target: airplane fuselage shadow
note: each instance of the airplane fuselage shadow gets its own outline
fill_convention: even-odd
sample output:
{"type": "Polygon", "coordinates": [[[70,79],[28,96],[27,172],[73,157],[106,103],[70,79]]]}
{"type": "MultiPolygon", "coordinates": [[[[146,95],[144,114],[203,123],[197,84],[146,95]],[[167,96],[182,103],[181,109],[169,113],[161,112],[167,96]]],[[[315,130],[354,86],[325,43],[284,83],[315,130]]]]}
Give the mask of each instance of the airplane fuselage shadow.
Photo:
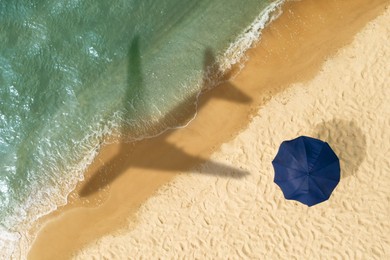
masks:
{"type": "MultiPolygon", "coordinates": [[[[125,172],[131,172],[135,174],[141,169],[147,169],[179,173],[190,171],[196,166],[207,163],[209,167],[205,167],[202,173],[232,178],[241,178],[249,174],[247,171],[203,158],[201,152],[188,152],[172,143],[167,140],[170,135],[176,131],[180,131],[180,129],[171,129],[152,139],[154,140],[146,139],[129,143],[124,140],[120,141],[120,148],[116,151],[116,155],[111,158],[107,161],[102,162],[102,165],[90,174],[90,178],[83,186],[79,192],[80,197],[86,197],[104,188],[125,172]]],[[[198,111],[202,109],[209,101],[210,99],[217,98],[226,100],[230,102],[243,103],[251,102],[251,98],[241,91],[236,87],[228,82],[224,82],[224,89],[210,88],[210,76],[215,75],[222,75],[219,80],[224,81],[223,75],[218,66],[210,49],[206,49],[204,55],[204,84],[203,89],[207,89],[210,93],[204,96],[197,93],[190,97],[184,102],[179,104],[164,117],[160,122],[164,122],[168,121],[172,118],[177,118],[186,109],[190,112],[191,101],[196,102],[198,111]]],[[[131,117],[131,109],[128,104],[135,96],[141,97],[143,88],[142,63],[141,54],[139,48],[139,38],[135,37],[129,49],[128,72],[128,88],[123,103],[126,110],[130,112],[127,116],[131,117]]],[[[194,107],[193,112],[181,117],[179,124],[186,124],[192,117],[195,112],[194,107]]],[[[125,138],[128,130],[124,124],[119,134],[125,138]]]]}

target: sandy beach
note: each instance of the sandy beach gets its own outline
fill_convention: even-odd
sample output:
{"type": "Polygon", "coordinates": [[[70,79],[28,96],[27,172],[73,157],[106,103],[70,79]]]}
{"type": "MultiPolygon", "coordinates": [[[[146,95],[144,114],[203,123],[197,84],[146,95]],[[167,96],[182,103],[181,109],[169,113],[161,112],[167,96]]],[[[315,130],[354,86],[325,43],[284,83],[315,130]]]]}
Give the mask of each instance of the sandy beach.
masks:
{"type": "Polygon", "coordinates": [[[133,143],[118,143],[105,146],[86,173],[85,178],[69,196],[69,203],[41,220],[31,233],[39,233],[29,253],[29,259],[74,259],[175,258],[223,259],[228,257],[250,259],[317,259],[321,258],[386,259],[390,257],[389,185],[390,157],[389,143],[390,137],[390,85],[390,47],[388,43],[390,18],[389,0],[350,0],[346,1],[304,0],[288,2],[283,8],[283,14],[263,31],[260,41],[248,53],[244,68],[235,67],[226,77],[230,79],[202,95],[199,101],[197,117],[185,128],[168,131],[158,137],[133,143]],[[327,141],[339,156],[342,170],[342,179],[329,200],[314,207],[309,208],[297,202],[285,200],[281,191],[273,182],[272,160],[281,142],[301,135],[309,135],[327,141]]]}

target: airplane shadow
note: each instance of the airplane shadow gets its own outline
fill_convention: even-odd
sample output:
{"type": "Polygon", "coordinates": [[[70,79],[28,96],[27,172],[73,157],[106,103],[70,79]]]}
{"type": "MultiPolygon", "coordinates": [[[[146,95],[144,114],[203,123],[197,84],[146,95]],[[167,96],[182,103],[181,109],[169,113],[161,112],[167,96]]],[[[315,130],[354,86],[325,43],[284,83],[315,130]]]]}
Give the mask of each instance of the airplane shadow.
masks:
{"type": "MultiPolygon", "coordinates": [[[[248,172],[231,166],[216,162],[210,160],[202,157],[202,154],[192,154],[172,143],[167,140],[172,133],[179,130],[175,129],[169,130],[160,135],[153,138],[153,142],[148,142],[148,140],[135,141],[130,143],[125,141],[126,135],[128,128],[124,125],[121,129],[120,135],[124,137],[120,144],[120,149],[116,151],[114,156],[107,162],[93,171],[90,178],[78,193],[82,197],[86,197],[106,187],[122,174],[131,171],[136,174],[137,170],[144,168],[153,170],[183,172],[187,171],[196,166],[207,162],[210,166],[202,169],[202,173],[232,178],[241,178],[249,174],[248,172]],[[156,147],[160,149],[153,149],[156,147]]],[[[210,75],[222,75],[218,65],[215,61],[213,53],[210,49],[206,49],[204,53],[204,64],[202,93],[208,91],[208,95],[202,95],[198,96],[198,92],[182,103],[178,105],[164,116],[160,122],[165,122],[177,117],[180,113],[180,123],[185,124],[190,121],[193,116],[195,109],[200,110],[208,103],[210,99],[219,98],[230,102],[241,103],[250,103],[252,99],[226,80],[226,75],[218,77],[219,81],[224,81],[223,88],[210,88],[210,75]],[[182,111],[189,111],[188,104],[194,104],[193,110],[182,117],[182,111]]],[[[139,44],[139,37],[134,37],[129,48],[128,65],[127,71],[128,75],[128,84],[126,94],[124,98],[123,103],[127,111],[131,111],[126,115],[130,118],[132,109],[136,104],[130,102],[134,97],[141,98],[144,85],[143,86],[142,62],[139,44]]]]}

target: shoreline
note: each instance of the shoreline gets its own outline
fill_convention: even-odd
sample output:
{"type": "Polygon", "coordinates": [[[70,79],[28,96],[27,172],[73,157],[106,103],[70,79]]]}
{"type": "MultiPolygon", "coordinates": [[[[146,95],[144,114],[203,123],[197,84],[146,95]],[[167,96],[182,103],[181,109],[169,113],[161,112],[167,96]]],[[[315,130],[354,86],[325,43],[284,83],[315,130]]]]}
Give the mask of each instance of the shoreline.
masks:
{"type": "MultiPolygon", "coordinates": [[[[250,59],[242,70],[234,79],[211,90],[200,97],[200,104],[202,108],[193,122],[184,129],[171,130],[158,137],[130,144],[115,144],[104,147],[86,174],[86,178],[70,196],[68,204],[43,219],[44,225],[31,250],[29,257],[34,260],[50,257],[50,253],[60,254],[64,257],[105,234],[117,231],[127,225],[128,218],[132,217],[135,223],[137,209],[162,186],[167,184],[176,176],[198,165],[208,161],[208,157],[224,143],[232,139],[247,126],[253,116],[261,106],[268,102],[272,96],[282,91],[292,83],[309,80],[317,73],[326,58],[332,55],[340,48],[351,42],[355,34],[369,21],[381,13],[386,1],[375,1],[368,4],[363,1],[333,2],[333,6],[323,1],[305,1],[299,2],[292,2],[285,4],[283,14],[263,31],[260,43],[248,52],[250,59]],[[105,185],[102,190],[80,198],[80,192],[100,168],[102,163],[111,161],[120,152],[118,161],[124,161],[130,154],[135,162],[142,162],[135,171],[130,163],[126,162],[113,167],[114,172],[121,172],[109,183],[110,189],[105,185]],[[316,18],[309,16],[328,6],[324,20],[316,23],[316,18]],[[179,161],[169,162],[167,158],[180,156],[178,150],[184,153],[179,161]],[[340,32],[333,39],[334,30],[330,25],[341,26],[340,32]],[[54,239],[61,239],[61,245],[45,246],[54,239]],[[259,69],[263,74],[259,79],[253,68],[259,69]],[[148,158],[154,158],[154,168],[149,166],[148,158]],[[320,35],[313,35],[320,27],[325,29],[320,35]],[[240,90],[241,100],[237,101],[237,89],[240,90]],[[287,40],[294,33],[299,38],[287,40]],[[308,53],[314,55],[308,60],[304,59],[308,53]],[[237,87],[228,91],[230,83],[237,87]],[[293,22],[294,14],[301,18],[293,22]],[[311,25],[302,28],[302,22],[307,23],[311,25]],[[283,74],[275,80],[275,73],[283,74]],[[325,43],[327,48],[317,49],[325,43]],[[221,133],[218,129],[222,127],[226,130],[221,133]],[[63,235],[68,241],[57,237],[63,235]],[[367,11],[367,6],[376,6],[367,11]],[[343,20],[336,20],[343,14],[343,20]],[[247,103],[248,97],[253,100],[247,103]],[[339,9],[339,13],[331,12],[339,9]],[[352,6],[352,10],[345,9],[352,6]],[[98,229],[94,226],[99,225],[98,229]]],[[[220,169],[228,173],[226,177],[231,177],[240,170],[219,165],[220,169]]],[[[97,183],[93,190],[99,190],[101,183],[97,183]]]]}

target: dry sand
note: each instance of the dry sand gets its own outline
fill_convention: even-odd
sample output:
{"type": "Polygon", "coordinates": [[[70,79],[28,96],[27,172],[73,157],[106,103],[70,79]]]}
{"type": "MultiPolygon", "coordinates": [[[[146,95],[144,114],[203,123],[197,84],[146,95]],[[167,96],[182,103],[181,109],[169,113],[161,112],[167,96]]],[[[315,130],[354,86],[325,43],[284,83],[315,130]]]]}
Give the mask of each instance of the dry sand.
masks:
{"type": "Polygon", "coordinates": [[[292,2],[285,6],[283,15],[266,30],[259,45],[248,53],[249,59],[245,67],[230,83],[238,88],[228,92],[225,84],[206,94],[197,117],[187,128],[169,132],[157,138],[126,146],[114,145],[105,148],[87,174],[87,178],[72,195],[70,203],[43,220],[44,225],[30,253],[30,259],[56,259],[68,257],[70,253],[79,250],[76,259],[171,258],[250,258],[285,259],[352,258],[389,258],[390,225],[389,221],[390,149],[390,106],[387,102],[390,98],[390,48],[389,43],[390,10],[367,25],[367,22],[383,12],[388,1],[343,1],[305,0],[301,2],[292,2]],[[281,142],[299,135],[310,135],[328,141],[341,159],[342,179],[329,201],[310,208],[293,201],[286,201],[273,181],[271,162],[281,142]],[[116,163],[111,168],[115,175],[105,175],[104,181],[93,181],[103,162],[110,163],[113,159],[116,163]],[[353,42],[324,63],[324,59],[352,40],[353,42]],[[238,131],[247,125],[251,113],[255,115],[246,129],[232,140],[238,131]],[[224,99],[214,99],[215,95],[224,99]]]}

